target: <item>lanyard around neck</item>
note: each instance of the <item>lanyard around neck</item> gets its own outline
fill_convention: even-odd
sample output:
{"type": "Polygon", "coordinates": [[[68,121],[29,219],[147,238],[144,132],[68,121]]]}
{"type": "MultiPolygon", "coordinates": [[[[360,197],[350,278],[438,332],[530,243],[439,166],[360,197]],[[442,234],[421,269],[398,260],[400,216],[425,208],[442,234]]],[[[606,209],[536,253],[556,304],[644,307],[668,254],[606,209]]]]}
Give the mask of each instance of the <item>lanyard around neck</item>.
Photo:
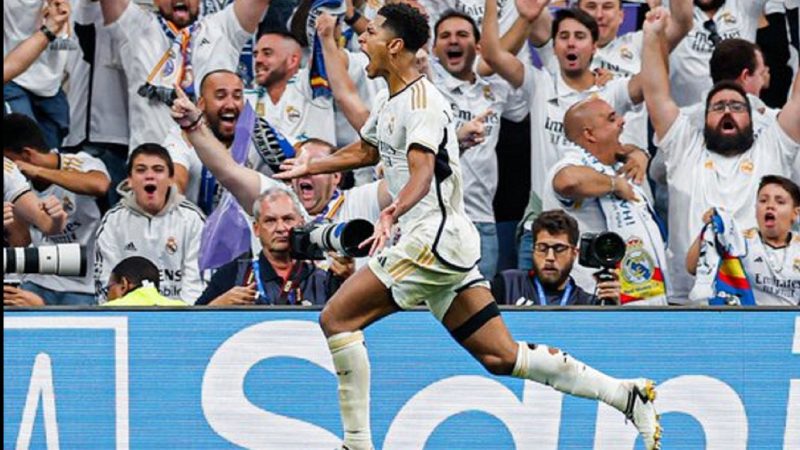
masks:
{"type": "MultiPolygon", "coordinates": [[[[547,306],[548,302],[543,289],[536,275],[535,274],[533,280],[539,299],[540,305],[547,306]]],[[[560,306],[565,306],[570,297],[573,287],[572,282],[568,281],[567,285],[563,293],[559,302],[560,306]]]]}

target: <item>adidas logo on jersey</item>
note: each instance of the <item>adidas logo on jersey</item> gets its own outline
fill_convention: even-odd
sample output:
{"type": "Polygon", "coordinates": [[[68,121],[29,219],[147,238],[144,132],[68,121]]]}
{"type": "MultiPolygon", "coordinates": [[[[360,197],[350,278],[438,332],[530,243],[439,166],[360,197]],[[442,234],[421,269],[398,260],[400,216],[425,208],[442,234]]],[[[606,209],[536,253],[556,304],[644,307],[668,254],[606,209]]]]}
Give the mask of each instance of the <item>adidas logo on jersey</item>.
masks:
{"type": "Polygon", "coordinates": [[[759,256],[755,258],[754,262],[759,263],[763,263],[764,260],[763,259],[761,256],[759,256]]]}
{"type": "Polygon", "coordinates": [[[125,247],[125,250],[128,251],[137,251],[137,249],[133,242],[129,242],[125,247]]]}

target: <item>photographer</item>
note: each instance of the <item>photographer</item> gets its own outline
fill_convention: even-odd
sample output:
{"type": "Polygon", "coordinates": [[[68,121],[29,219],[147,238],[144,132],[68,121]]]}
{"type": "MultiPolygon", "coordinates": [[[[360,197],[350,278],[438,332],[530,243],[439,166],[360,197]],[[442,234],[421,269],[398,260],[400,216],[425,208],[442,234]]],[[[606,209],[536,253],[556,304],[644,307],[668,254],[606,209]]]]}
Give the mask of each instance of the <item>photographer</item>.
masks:
{"type": "Polygon", "coordinates": [[[540,305],[579,305],[620,304],[620,284],[618,280],[599,282],[594,296],[577,285],[570,275],[579,252],[578,247],[579,230],[576,220],[560,209],[542,212],[532,224],[533,247],[533,269],[529,271],[515,269],[503,271],[493,280],[492,287],[493,295],[499,303],[521,306],[540,305]]]}
{"type": "MultiPolygon", "coordinates": [[[[13,113],[3,118],[4,140],[4,156],[13,161],[20,171],[30,180],[34,193],[47,204],[53,202],[48,198],[55,197],[68,217],[62,233],[45,235],[37,229],[30,229],[31,239],[34,246],[74,243],[87,247],[91,253],[95,243],[95,232],[100,222],[101,214],[99,201],[105,197],[111,181],[105,166],[100,160],[82,152],[75,154],[62,154],[58,152],[51,152],[37,123],[25,115],[13,113]]],[[[64,276],[29,274],[24,277],[21,289],[35,293],[48,305],[95,305],[94,290],[91,273],[84,276],[64,276]]],[[[53,205],[54,210],[58,210],[58,205],[53,205]]]]}
{"type": "MultiPolygon", "coordinates": [[[[261,304],[284,305],[301,305],[324,304],[345,278],[355,270],[352,264],[348,267],[335,267],[341,277],[334,274],[333,268],[328,272],[318,269],[312,261],[301,261],[293,259],[290,252],[290,235],[291,229],[304,223],[303,218],[286,190],[276,187],[268,189],[257,198],[253,205],[253,213],[256,218],[253,227],[263,249],[256,260],[247,252],[220,268],[212,277],[208,286],[196,303],[198,305],[212,305],[216,306],[261,304]]],[[[342,264],[335,260],[334,265],[342,264]]]]}

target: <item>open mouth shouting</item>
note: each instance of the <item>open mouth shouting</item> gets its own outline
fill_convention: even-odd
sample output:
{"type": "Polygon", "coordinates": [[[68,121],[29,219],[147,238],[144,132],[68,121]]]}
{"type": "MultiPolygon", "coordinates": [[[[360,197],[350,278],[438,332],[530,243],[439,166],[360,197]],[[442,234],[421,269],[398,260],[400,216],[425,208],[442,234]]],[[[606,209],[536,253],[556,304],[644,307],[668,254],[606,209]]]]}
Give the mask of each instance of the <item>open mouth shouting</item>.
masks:
{"type": "Polygon", "coordinates": [[[763,222],[765,227],[768,228],[774,228],[776,225],[776,217],[774,213],[772,212],[766,212],[764,216],[763,222]]]}
{"type": "Polygon", "coordinates": [[[154,199],[157,189],[157,185],[154,183],[148,183],[144,185],[144,190],[146,194],[146,198],[149,200],[154,199]]]}
{"type": "Polygon", "coordinates": [[[717,128],[720,133],[724,135],[734,135],[738,133],[739,129],[738,125],[735,121],[730,115],[725,115],[720,121],[717,128]]]}
{"type": "Polygon", "coordinates": [[[315,189],[313,183],[308,179],[300,179],[298,183],[299,192],[298,193],[300,198],[303,202],[312,201],[314,200],[315,189]]]}
{"type": "Polygon", "coordinates": [[[465,53],[460,47],[454,46],[450,46],[446,52],[446,62],[451,66],[459,64],[463,62],[465,53]]]}
{"type": "Polygon", "coordinates": [[[179,1],[173,5],[173,21],[177,24],[184,24],[189,22],[190,18],[190,12],[188,4],[184,1],[179,1]]]}

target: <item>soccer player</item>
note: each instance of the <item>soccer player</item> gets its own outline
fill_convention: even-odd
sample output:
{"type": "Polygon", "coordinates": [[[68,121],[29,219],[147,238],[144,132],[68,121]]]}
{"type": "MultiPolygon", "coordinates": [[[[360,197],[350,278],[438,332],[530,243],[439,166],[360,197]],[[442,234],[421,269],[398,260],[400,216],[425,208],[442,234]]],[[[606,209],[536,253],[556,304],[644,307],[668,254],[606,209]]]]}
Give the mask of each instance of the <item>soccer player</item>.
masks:
{"type": "MultiPolygon", "coordinates": [[[[497,306],[475,263],[479,258],[478,233],[464,211],[458,148],[451,107],[434,85],[421,75],[414,64],[415,52],[428,40],[429,30],[426,19],[416,10],[402,3],[383,6],[359,40],[370,61],[366,68],[369,78],[383,77],[390,88],[379,96],[361,133],[363,142],[340,150],[327,157],[306,162],[287,161],[278,177],[286,179],[382,163],[393,202],[382,211],[373,236],[365,241],[374,257],[343,284],[321,313],[320,323],[329,345],[338,377],[341,414],[344,425],[344,450],[373,449],[369,418],[370,367],[362,329],[389,314],[426,302],[451,335],[493,374],[514,376],[548,384],[563,392],[608,403],[630,418],[643,436],[647,449],[659,448],[660,429],[653,401],[655,394],[653,382],[645,379],[619,380],[599,372],[555,348],[514,341],[503,322],[497,306]],[[393,246],[383,249],[398,222],[402,234],[393,246]]],[[[190,133],[202,133],[193,105],[182,94],[173,107],[173,117],[190,133]]]]}

